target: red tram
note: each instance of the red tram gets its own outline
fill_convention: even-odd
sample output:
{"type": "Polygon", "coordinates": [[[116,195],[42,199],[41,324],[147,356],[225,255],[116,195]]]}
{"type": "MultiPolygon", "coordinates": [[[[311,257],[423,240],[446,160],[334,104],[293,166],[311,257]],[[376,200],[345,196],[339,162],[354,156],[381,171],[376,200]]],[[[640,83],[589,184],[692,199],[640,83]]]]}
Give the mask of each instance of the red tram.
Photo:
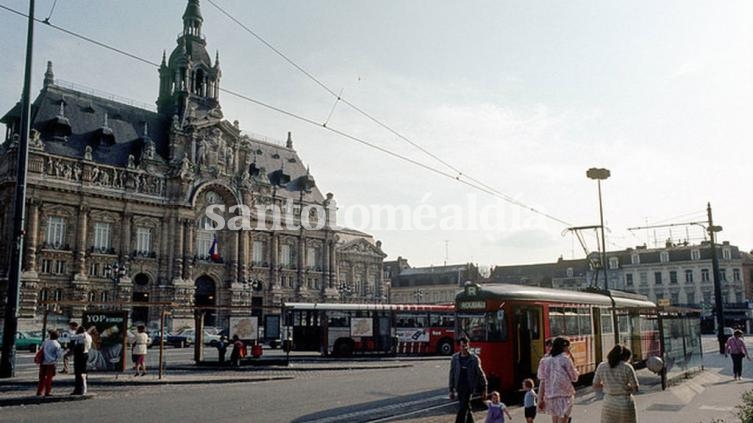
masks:
{"type": "Polygon", "coordinates": [[[660,356],[660,339],[656,306],[644,296],[611,290],[590,292],[561,290],[509,284],[475,284],[467,282],[463,291],[456,295],[456,336],[467,336],[471,342],[471,347],[480,357],[491,388],[507,392],[519,389],[524,378],[535,378],[539,361],[544,354],[544,340],[558,336],[567,336],[571,342],[570,349],[577,369],[583,375],[592,373],[617,341],[629,347],[633,353],[633,364],[640,367],[652,356],[660,356]]]}

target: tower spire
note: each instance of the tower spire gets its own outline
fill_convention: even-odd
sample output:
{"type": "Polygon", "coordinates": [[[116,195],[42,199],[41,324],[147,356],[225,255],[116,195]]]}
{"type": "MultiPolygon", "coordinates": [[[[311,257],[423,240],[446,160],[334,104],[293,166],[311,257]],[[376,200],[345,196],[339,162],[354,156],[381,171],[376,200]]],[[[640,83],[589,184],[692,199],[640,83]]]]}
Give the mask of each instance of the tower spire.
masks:
{"type": "Polygon", "coordinates": [[[48,61],[46,71],[44,75],[44,87],[55,84],[54,83],[54,75],[52,65],[52,61],[48,61]]]}
{"type": "Polygon", "coordinates": [[[193,35],[197,37],[201,37],[201,27],[203,20],[200,9],[199,0],[189,0],[185,11],[183,15],[184,27],[184,35],[193,35]]]}

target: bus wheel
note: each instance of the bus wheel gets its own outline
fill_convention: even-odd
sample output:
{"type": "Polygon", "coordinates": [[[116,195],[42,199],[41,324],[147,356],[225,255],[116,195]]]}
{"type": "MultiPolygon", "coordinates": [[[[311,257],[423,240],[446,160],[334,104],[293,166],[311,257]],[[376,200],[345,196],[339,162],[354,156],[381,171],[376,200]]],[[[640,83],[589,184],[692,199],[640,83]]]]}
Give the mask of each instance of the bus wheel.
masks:
{"type": "Polygon", "coordinates": [[[353,351],[353,346],[351,342],[347,340],[338,340],[334,346],[334,353],[339,356],[348,356],[352,355],[353,351]]]}
{"type": "Polygon", "coordinates": [[[437,347],[437,353],[441,355],[447,356],[452,354],[454,351],[453,345],[451,341],[447,339],[440,341],[437,347]]]}

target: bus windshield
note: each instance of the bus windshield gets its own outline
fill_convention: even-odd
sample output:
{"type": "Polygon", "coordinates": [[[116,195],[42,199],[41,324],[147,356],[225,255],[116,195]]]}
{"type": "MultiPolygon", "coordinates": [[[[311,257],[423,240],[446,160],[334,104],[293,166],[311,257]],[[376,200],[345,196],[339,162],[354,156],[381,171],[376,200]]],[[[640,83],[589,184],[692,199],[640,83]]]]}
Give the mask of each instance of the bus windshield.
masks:
{"type": "Polygon", "coordinates": [[[458,337],[465,336],[471,341],[506,341],[508,336],[506,317],[501,310],[500,312],[489,312],[473,314],[458,314],[457,318],[458,330],[458,337]]]}

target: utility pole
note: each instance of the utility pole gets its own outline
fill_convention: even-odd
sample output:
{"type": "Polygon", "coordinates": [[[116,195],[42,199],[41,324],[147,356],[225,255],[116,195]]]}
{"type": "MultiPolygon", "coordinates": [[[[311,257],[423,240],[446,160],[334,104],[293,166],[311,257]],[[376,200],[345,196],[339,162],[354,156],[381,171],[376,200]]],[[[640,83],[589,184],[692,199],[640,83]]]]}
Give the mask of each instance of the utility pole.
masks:
{"type": "Polygon", "coordinates": [[[2,353],[0,360],[0,378],[10,378],[15,376],[15,362],[16,357],[15,340],[18,324],[18,314],[19,292],[24,239],[25,217],[26,184],[28,155],[28,141],[30,130],[30,93],[34,20],[34,0],[30,0],[29,7],[25,69],[21,108],[21,129],[17,152],[16,182],[13,235],[10,267],[8,277],[8,291],[5,312],[2,353]]]}
{"type": "Polygon", "coordinates": [[[710,201],[707,205],[708,225],[707,229],[710,237],[710,245],[712,257],[712,261],[715,302],[717,326],[717,336],[719,344],[719,348],[720,354],[725,353],[725,340],[723,331],[725,324],[720,276],[719,264],[715,242],[716,238],[715,233],[722,230],[722,226],[714,226],[710,201]]]}

